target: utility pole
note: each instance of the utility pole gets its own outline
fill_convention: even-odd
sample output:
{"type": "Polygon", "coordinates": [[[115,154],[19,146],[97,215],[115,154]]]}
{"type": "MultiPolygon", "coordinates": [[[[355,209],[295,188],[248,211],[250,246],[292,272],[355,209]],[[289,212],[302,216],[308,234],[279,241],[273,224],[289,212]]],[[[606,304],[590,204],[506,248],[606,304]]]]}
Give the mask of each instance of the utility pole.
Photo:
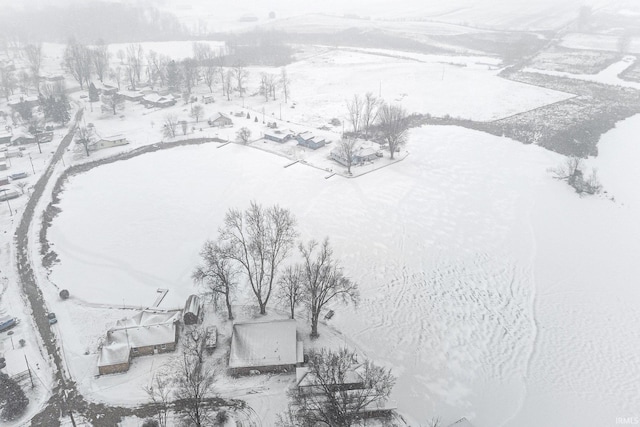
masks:
{"type": "Polygon", "coordinates": [[[31,155],[29,152],[29,157],[32,168],[32,171],[35,176],[35,170],[32,160],[31,155]]]}
{"type": "MultiPolygon", "coordinates": [[[[0,189],[0,191],[2,191],[4,192],[5,200],[6,201],[10,212],[10,216],[14,215],[13,214],[9,201],[9,198],[7,198],[7,189],[0,189]]],[[[13,345],[13,340],[12,342],[12,347],[13,345]]],[[[12,332],[14,331],[9,331],[12,332]]],[[[10,333],[9,335],[11,335],[10,333]]]]}
{"type": "Polygon", "coordinates": [[[34,385],[32,376],[31,371],[28,360],[25,353],[25,356],[24,354],[26,364],[28,369],[29,376],[31,383],[33,389],[34,387],[34,385]]]}

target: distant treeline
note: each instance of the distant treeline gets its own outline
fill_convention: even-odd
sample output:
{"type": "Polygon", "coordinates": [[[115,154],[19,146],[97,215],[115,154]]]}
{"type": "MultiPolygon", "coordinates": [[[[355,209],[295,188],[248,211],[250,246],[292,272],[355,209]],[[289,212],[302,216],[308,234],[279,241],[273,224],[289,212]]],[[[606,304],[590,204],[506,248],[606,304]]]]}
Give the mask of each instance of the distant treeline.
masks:
{"type": "Polygon", "coordinates": [[[436,54],[448,52],[446,49],[416,40],[382,31],[378,30],[365,30],[352,28],[332,33],[286,33],[286,41],[299,44],[323,44],[333,46],[347,46],[363,48],[375,48],[436,54]]]}
{"type": "Polygon", "coordinates": [[[77,3],[72,6],[50,6],[36,9],[14,10],[6,6],[0,16],[0,37],[4,39],[16,39],[28,42],[57,42],[64,43],[72,36],[87,43],[102,39],[108,43],[143,41],[179,40],[187,37],[187,32],[174,15],[161,12],[153,8],[142,8],[120,3],[96,2],[89,2],[85,4],[77,3]]]}

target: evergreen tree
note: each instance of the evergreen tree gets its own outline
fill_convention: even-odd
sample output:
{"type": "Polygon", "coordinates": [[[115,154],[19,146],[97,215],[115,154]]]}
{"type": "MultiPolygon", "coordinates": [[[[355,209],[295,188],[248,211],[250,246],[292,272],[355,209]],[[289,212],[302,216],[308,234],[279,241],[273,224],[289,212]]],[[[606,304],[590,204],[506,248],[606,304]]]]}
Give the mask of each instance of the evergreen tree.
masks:
{"type": "Polygon", "coordinates": [[[29,402],[20,386],[6,374],[0,372],[0,406],[2,409],[0,416],[3,420],[8,421],[14,420],[23,414],[29,402]]]}
{"type": "Polygon", "coordinates": [[[95,102],[99,101],[99,95],[98,91],[93,82],[92,82],[89,87],[88,91],[89,97],[89,101],[91,102],[95,102]]]}
{"type": "Polygon", "coordinates": [[[16,110],[19,114],[23,121],[28,121],[32,116],[32,107],[26,102],[22,101],[16,105],[16,110]]]}
{"type": "Polygon", "coordinates": [[[174,60],[171,60],[167,65],[167,84],[170,90],[176,90],[180,88],[181,79],[180,72],[178,66],[174,60]]]}
{"type": "Polygon", "coordinates": [[[55,122],[64,125],[70,121],[70,116],[69,112],[70,106],[68,101],[65,95],[61,95],[58,99],[53,99],[51,119],[55,122]]]}

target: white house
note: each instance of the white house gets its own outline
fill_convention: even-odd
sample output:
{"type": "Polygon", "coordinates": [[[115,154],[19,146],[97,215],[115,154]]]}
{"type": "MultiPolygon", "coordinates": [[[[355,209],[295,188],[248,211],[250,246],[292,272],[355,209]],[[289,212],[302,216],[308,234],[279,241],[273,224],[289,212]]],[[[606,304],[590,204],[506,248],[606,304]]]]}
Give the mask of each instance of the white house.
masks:
{"type": "Polygon", "coordinates": [[[106,137],[102,137],[98,140],[94,142],[89,145],[89,149],[93,151],[119,146],[126,145],[129,143],[124,135],[119,134],[106,137]]]}

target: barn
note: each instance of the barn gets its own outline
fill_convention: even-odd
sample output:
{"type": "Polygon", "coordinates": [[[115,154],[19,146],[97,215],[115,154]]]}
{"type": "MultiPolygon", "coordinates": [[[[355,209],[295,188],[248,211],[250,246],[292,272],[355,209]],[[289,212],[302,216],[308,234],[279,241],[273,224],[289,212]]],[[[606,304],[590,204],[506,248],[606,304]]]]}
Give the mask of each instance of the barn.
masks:
{"type": "Polygon", "coordinates": [[[241,375],[250,373],[251,371],[268,372],[291,372],[304,361],[303,348],[303,342],[297,339],[296,321],[288,319],[264,322],[237,323],[233,325],[231,348],[229,358],[229,367],[233,373],[241,375]]]}
{"type": "Polygon", "coordinates": [[[299,145],[315,150],[324,146],[328,143],[324,138],[318,137],[314,135],[310,132],[304,132],[297,135],[296,139],[299,145]]]}

